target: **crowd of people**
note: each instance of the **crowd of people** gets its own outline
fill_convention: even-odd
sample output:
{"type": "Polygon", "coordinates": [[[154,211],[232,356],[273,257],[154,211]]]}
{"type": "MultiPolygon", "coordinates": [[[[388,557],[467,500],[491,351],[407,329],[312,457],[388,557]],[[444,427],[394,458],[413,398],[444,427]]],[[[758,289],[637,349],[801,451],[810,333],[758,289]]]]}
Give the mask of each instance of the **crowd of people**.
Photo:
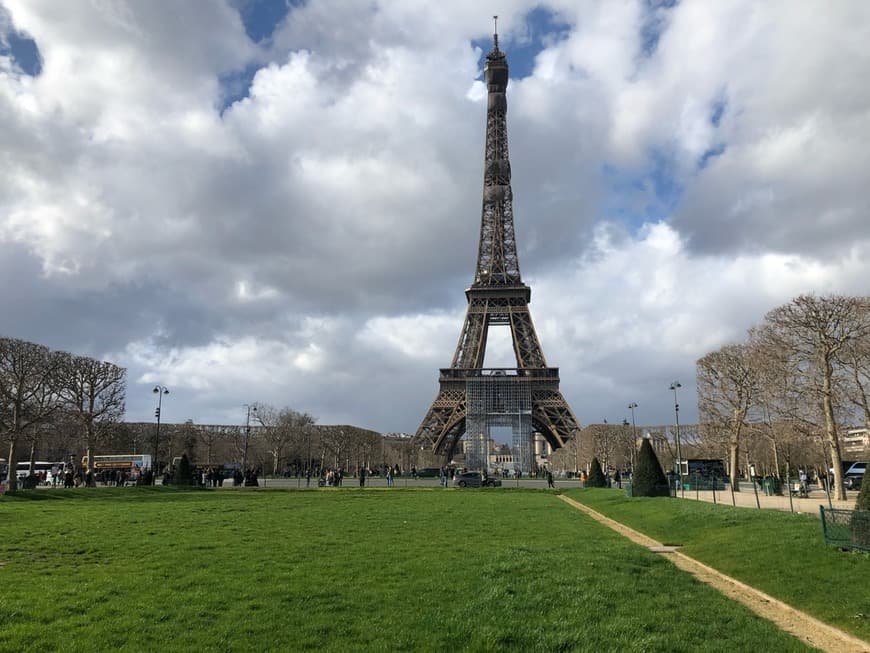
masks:
{"type": "MultiPolygon", "coordinates": [[[[53,474],[40,471],[21,480],[24,488],[43,486],[72,488],[79,487],[124,487],[140,485],[152,485],[154,480],[152,470],[135,467],[89,471],[83,467],[73,470],[58,470],[53,474]]],[[[453,466],[419,469],[415,466],[403,470],[397,465],[385,465],[373,467],[361,466],[351,474],[356,477],[360,487],[364,487],[371,478],[384,478],[388,487],[393,487],[397,478],[421,479],[437,477],[442,487],[448,487],[456,474],[468,470],[453,466]]],[[[198,466],[191,466],[189,480],[184,483],[200,487],[217,488],[224,486],[225,481],[231,480],[233,487],[258,487],[261,470],[251,467],[243,470],[238,466],[198,466]]],[[[288,478],[296,477],[305,480],[306,487],[310,487],[313,477],[319,487],[342,487],[347,472],[343,468],[315,467],[309,468],[287,468],[281,476],[288,478]]],[[[166,467],[160,477],[164,485],[179,485],[178,465],[166,467]]],[[[521,479],[524,475],[518,470],[503,468],[493,470],[492,475],[501,477],[521,479]]],[[[543,469],[528,474],[529,478],[540,478],[547,481],[549,487],[554,487],[552,472],[543,469]]],[[[585,481],[585,471],[580,480],[585,481]]]]}
{"type": "Polygon", "coordinates": [[[93,487],[99,485],[110,487],[123,487],[152,484],[153,478],[149,469],[141,470],[137,467],[126,469],[87,470],[83,468],[47,471],[41,470],[21,478],[21,484],[24,489],[33,489],[37,487],[68,488],[93,487]]]}

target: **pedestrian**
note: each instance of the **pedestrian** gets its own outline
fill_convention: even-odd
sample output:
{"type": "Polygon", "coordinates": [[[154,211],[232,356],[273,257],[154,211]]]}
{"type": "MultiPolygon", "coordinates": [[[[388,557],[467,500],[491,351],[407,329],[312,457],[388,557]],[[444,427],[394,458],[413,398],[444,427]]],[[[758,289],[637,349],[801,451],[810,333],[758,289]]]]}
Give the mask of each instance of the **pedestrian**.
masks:
{"type": "Polygon", "coordinates": [[[555,488],[553,475],[551,471],[549,469],[547,472],[547,478],[548,488],[555,488]]]}
{"type": "Polygon", "coordinates": [[[388,467],[386,473],[387,486],[389,487],[393,487],[393,475],[392,468],[388,467]]]}

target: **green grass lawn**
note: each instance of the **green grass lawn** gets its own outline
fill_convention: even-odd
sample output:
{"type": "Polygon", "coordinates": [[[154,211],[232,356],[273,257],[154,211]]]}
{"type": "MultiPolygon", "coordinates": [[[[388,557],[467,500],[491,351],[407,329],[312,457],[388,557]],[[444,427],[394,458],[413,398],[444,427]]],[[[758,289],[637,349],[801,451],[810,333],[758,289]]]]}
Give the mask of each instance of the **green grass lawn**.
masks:
{"type": "Polygon", "coordinates": [[[824,545],[819,518],[773,510],[759,510],[668,498],[626,498],[621,490],[573,489],[565,494],[614,519],[665,543],[682,545],[684,553],[773,596],[822,620],[870,641],[870,553],[846,552],[824,545]]]}
{"type": "Polygon", "coordinates": [[[590,651],[805,651],[806,646],[672,566],[664,559],[633,544],[544,491],[435,489],[280,491],[176,491],[159,488],[38,491],[0,499],[0,651],[46,650],[181,651],[313,650],[332,651],[590,651]]]}

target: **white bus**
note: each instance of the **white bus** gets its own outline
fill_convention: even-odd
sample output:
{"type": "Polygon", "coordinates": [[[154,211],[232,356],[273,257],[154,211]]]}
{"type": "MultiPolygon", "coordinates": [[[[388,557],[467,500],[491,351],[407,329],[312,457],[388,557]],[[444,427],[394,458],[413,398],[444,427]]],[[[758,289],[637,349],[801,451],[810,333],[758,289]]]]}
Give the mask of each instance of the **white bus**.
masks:
{"type": "Polygon", "coordinates": [[[33,465],[28,461],[17,462],[16,471],[16,476],[20,481],[32,474],[39,476],[41,474],[43,483],[51,485],[61,481],[67,469],[67,463],[63,462],[35,461],[33,465]]]}

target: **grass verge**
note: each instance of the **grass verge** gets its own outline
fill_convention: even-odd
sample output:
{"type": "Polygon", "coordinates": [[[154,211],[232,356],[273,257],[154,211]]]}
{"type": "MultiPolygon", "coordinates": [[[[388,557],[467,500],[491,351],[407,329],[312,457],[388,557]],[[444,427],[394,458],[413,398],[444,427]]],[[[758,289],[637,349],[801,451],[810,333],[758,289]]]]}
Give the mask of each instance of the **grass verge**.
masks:
{"type": "Polygon", "coordinates": [[[684,553],[820,619],[870,642],[870,553],[845,552],[824,544],[819,520],[812,516],[773,510],[759,510],[668,498],[626,498],[620,490],[573,489],[564,493],[609,517],[664,543],[681,545],[684,553]]]}
{"type": "Polygon", "coordinates": [[[633,544],[544,492],[516,490],[472,491],[441,490],[175,491],[158,488],[102,489],[24,493],[0,500],[0,650],[225,651],[272,650],[389,651],[547,651],[614,650],[635,651],[808,650],[803,644],[644,549],[633,544]]]}

